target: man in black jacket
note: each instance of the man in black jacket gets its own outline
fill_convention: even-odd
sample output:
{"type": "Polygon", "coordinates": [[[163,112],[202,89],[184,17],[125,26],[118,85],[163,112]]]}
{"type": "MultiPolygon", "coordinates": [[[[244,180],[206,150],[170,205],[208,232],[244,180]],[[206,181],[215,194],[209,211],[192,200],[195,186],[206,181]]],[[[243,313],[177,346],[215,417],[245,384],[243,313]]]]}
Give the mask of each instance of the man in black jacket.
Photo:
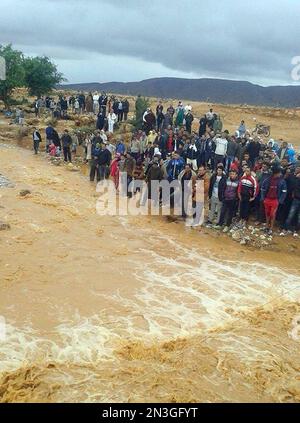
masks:
{"type": "Polygon", "coordinates": [[[192,123],[194,119],[194,118],[191,112],[189,110],[185,116],[185,120],[186,130],[190,135],[191,133],[192,127],[192,123]]]}
{"type": "Polygon", "coordinates": [[[106,116],[107,106],[108,98],[105,92],[103,92],[99,98],[98,103],[99,101],[99,110],[101,110],[102,109],[105,116],[106,116]]]}
{"type": "Polygon", "coordinates": [[[98,156],[99,177],[100,179],[101,180],[106,179],[108,175],[108,172],[111,160],[112,157],[110,152],[107,148],[106,144],[101,144],[101,150],[98,156]]]}
{"type": "Polygon", "coordinates": [[[64,133],[61,138],[62,142],[64,157],[64,161],[67,162],[67,161],[71,162],[72,160],[71,155],[71,151],[72,139],[68,132],[67,128],[65,131],[64,129],[64,133]]]}
{"type": "Polygon", "coordinates": [[[127,121],[128,117],[129,109],[129,103],[127,99],[127,97],[123,102],[123,109],[124,117],[124,121],[127,121]]]}
{"type": "Polygon", "coordinates": [[[261,149],[261,144],[258,138],[257,137],[253,139],[255,140],[250,141],[250,142],[247,147],[246,152],[248,152],[250,157],[251,167],[253,168],[255,164],[256,159],[259,157],[259,153],[261,149]]]}
{"type": "Polygon", "coordinates": [[[203,116],[202,117],[199,122],[199,136],[201,139],[202,135],[205,135],[206,131],[207,120],[205,116],[205,115],[203,116]]]}

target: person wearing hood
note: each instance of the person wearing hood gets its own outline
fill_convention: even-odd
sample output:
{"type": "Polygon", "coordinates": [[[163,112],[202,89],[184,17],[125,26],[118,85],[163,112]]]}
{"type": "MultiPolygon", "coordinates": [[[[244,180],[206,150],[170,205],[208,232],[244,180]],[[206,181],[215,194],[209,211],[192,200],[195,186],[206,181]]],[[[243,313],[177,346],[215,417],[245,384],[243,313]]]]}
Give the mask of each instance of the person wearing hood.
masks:
{"type": "Polygon", "coordinates": [[[296,153],[291,143],[290,145],[289,143],[287,151],[288,160],[289,164],[294,164],[296,161],[296,153]]]}

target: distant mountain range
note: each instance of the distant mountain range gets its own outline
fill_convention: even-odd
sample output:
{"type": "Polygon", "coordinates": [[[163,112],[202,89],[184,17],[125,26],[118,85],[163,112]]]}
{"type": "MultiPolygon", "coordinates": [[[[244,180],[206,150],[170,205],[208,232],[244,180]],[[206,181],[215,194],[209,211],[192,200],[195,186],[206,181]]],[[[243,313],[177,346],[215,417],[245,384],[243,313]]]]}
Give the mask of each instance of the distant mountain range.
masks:
{"type": "Polygon", "coordinates": [[[212,103],[235,104],[242,104],[266,106],[281,107],[300,107],[300,86],[274,86],[264,87],[243,81],[237,81],[205,78],[201,79],[159,78],[154,78],[136,82],[130,82],[88,83],[60,85],[58,88],[67,90],[90,91],[103,91],[125,95],[140,95],[161,98],[203,101],[212,103]]]}

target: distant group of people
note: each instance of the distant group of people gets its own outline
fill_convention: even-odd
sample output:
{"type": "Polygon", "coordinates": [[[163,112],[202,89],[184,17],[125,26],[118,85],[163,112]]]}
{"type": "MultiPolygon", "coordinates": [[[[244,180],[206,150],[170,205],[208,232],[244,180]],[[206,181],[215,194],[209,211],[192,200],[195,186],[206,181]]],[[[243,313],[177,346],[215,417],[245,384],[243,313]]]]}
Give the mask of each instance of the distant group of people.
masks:
{"type": "Polygon", "coordinates": [[[104,129],[112,133],[113,133],[115,124],[117,122],[127,121],[130,106],[127,98],[123,99],[119,99],[112,95],[109,98],[105,92],[98,94],[96,91],[93,95],[91,92],[87,95],[81,92],[76,95],[68,96],[70,97],[60,96],[56,100],[48,96],[37,98],[34,103],[36,117],[40,117],[42,112],[45,110],[51,111],[52,116],[57,119],[68,119],[68,111],[79,115],[84,113],[97,115],[96,127],[100,130],[104,129]]]}
{"type": "MultiPolygon", "coordinates": [[[[129,197],[136,193],[130,182],[145,180],[151,193],[151,181],[167,180],[171,182],[177,180],[184,185],[183,181],[190,181],[192,193],[197,191],[197,186],[204,185],[204,194],[209,206],[206,221],[206,226],[228,232],[232,226],[244,227],[252,216],[257,225],[263,225],[264,230],[271,235],[276,221],[280,229],[280,234],[285,235],[292,231],[296,237],[300,227],[300,159],[292,145],[283,140],[276,141],[271,139],[267,142],[257,136],[252,137],[243,120],[233,135],[224,129],[220,116],[211,109],[201,117],[196,131],[191,105],[184,106],[181,101],[175,110],[171,104],[163,113],[163,104],[159,101],[155,115],[150,108],[144,111],[143,118],[143,128],[133,132],[131,142],[127,146],[119,135],[116,142],[113,137],[111,127],[100,124],[95,132],[84,134],[80,141],[76,140],[76,134],[69,134],[67,130],[59,138],[54,128],[46,128],[46,135],[49,155],[53,145],[63,153],[65,161],[71,161],[72,147],[78,142],[83,145],[86,159],[90,166],[90,181],[101,180],[110,177],[114,180],[116,188],[119,189],[120,175],[126,174],[127,193],[129,197]]],[[[35,132],[34,141],[38,142],[39,137],[35,132]]],[[[104,114],[105,110],[99,106],[100,114],[104,114]]],[[[185,219],[185,211],[181,214],[185,219]]],[[[109,112],[105,117],[109,119],[109,112]]]]}
{"type": "Polygon", "coordinates": [[[192,129],[192,125],[194,120],[194,116],[192,114],[192,107],[188,105],[184,107],[181,101],[180,101],[175,109],[172,104],[167,108],[166,113],[164,113],[164,108],[161,100],[156,108],[156,113],[155,115],[151,108],[147,108],[143,115],[143,128],[147,136],[151,130],[156,130],[157,132],[161,132],[170,127],[178,127],[176,128],[184,127],[187,132],[191,135],[192,129]]]}

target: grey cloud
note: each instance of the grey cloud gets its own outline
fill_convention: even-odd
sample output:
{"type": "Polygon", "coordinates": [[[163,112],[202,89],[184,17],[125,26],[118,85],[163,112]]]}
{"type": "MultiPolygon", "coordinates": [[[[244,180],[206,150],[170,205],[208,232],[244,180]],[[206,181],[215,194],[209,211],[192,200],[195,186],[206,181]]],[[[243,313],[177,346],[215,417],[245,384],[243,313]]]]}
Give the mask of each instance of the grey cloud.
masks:
{"type": "MultiPolygon", "coordinates": [[[[283,10],[281,0],[254,0],[250,3],[231,0],[224,0],[215,3],[214,8],[206,1],[192,0],[174,0],[170,2],[155,0],[148,2],[137,0],[89,0],[84,2],[80,0],[47,0],[40,2],[33,0],[15,0],[13,11],[10,0],[2,0],[0,20],[1,34],[1,42],[10,42],[23,46],[24,51],[52,52],[54,59],[76,59],[88,60],[89,55],[98,55],[120,56],[120,60],[139,59],[151,69],[152,63],[159,63],[166,68],[187,74],[243,79],[290,83],[291,57],[300,54],[296,41],[300,38],[300,28],[297,21],[300,14],[300,4],[291,0],[285,1],[283,10]]],[[[118,80],[130,80],[130,75],[120,75],[118,80]]]]}

